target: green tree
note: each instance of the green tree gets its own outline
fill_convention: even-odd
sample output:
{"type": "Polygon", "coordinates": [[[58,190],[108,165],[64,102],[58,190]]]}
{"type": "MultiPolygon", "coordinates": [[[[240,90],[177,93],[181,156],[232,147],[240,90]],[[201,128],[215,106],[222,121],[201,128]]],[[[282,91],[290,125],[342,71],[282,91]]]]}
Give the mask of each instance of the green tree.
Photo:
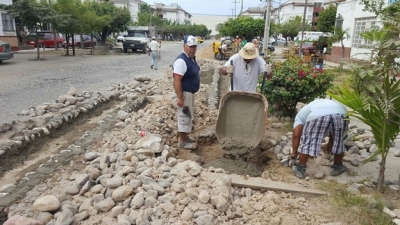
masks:
{"type": "Polygon", "coordinates": [[[396,137],[400,132],[400,81],[391,75],[397,75],[399,65],[395,59],[400,57],[400,53],[398,50],[400,46],[400,17],[398,16],[400,12],[400,2],[395,2],[383,10],[379,11],[383,22],[383,28],[379,29],[375,29],[363,35],[367,40],[375,42],[374,47],[375,52],[370,63],[364,65],[357,72],[354,80],[358,82],[357,88],[350,86],[339,87],[339,92],[335,94],[330,93],[331,96],[351,109],[349,114],[370,126],[375,139],[378,150],[372,154],[368,161],[380,155],[381,157],[377,187],[377,192],[382,192],[385,179],[386,159],[388,156],[389,150],[396,137]],[[369,78],[374,77],[374,79],[369,78]]]}
{"type": "Polygon", "coordinates": [[[116,32],[116,33],[127,30],[127,26],[132,23],[131,16],[129,10],[125,7],[121,8],[117,7],[111,2],[103,2],[99,3],[95,1],[91,1],[89,5],[90,10],[96,11],[96,15],[100,17],[105,18],[104,16],[110,16],[111,20],[106,24],[98,31],[101,36],[102,40],[101,40],[104,44],[107,38],[112,32],[116,32]]]}
{"type": "Polygon", "coordinates": [[[349,29],[349,28],[344,29],[341,27],[335,27],[333,36],[329,38],[329,41],[332,43],[340,42],[342,50],[342,56],[341,61],[339,66],[342,71],[343,67],[345,50],[345,49],[343,41],[350,38],[349,29]]]}
{"type": "MultiPolygon", "coordinates": [[[[73,49],[72,47],[73,54],[75,57],[74,38],[74,34],[78,33],[80,29],[80,26],[78,18],[78,13],[76,4],[77,4],[79,0],[57,0],[56,4],[54,6],[57,11],[60,15],[63,15],[67,18],[62,26],[59,26],[58,29],[64,33],[66,38],[66,46],[69,46],[69,41],[71,36],[72,43],[73,49]]],[[[67,48],[66,55],[69,55],[69,48],[67,48]]]]}
{"type": "Polygon", "coordinates": [[[331,4],[326,8],[325,8],[319,13],[317,25],[317,30],[323,32],[334,32],[334,28],[336,19],[336,13],[337,9],[336,5],[332,4],[331,4]]]}
{"type": "MultiPolygon", "coordinates": [[[[244,37],[247,39],[251,39],[257,36],[263,36],[265,24],[265,20],[263,19],[255,19],[251,17],[245,16],[241,16],[234,19],[231,18],[227,21],[223,23],[223,24],[219,29],[219,33],[223,36],[237,36],[244,37]]],[[[274,30],[270,30],[271,35],[273,32],[274,34],[274,30]]]]}
{"type": "MultiPolygon", "coordinates": [[[[283,37],[288,38],[286,37],[291,37],[292,39],[298,35],[298,34],[302,29],[302,17],[300,16],[296,16],[294,17],[282,24],[279,24],[277,27],[277,33],[279,33],[283,35],[283,37]]],[[[306,31],[311,29],[311,24],[307,23],[309,24],[305,24],[305,28],[304,30],[306,31]]]]}
{"type": "MultiPolygon", "coordinates": [[[[1,4],[0,8],[4,9],[10,12],[11,15],[20,19],[21,23],[25,25],[28,29],[34,31],[36,34],[37,32],[40,25],[37,24],[47,23],[48,24],[52,23],[53,25],[62,26],[67,18],[63,15],[59,15],[56,11],[47,5],[36,1],[37,0],[19,0],[8,6],[2,5],[1,4]]],[[[40,48],[37,48],[37,60],[41,59],[40,58],[40,48]]],[[[38,36],[36,35],[36,43],[38,43],[38,36]]]]}

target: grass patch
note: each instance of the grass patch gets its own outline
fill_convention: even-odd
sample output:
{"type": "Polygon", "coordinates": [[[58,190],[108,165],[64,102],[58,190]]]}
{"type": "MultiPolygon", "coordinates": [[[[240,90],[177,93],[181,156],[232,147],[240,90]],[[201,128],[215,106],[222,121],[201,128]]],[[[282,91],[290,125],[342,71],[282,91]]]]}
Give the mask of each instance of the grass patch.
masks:
{"type": "Polygon", "coordinates": [[[338,215],[341,220],[345,221],[349,224],[372,225],[389,225],[393,224],[393,223],[389,216],[383,213],[384,203],[383,197],[377,194],[370,196],[365,197],[352,194],[346,190],[346,185],[341,184],[331,181],[319,183],[319,187],[330,194],[325,198],[332,204],[332,206],[336,212],[334,214],[338,215]]]}

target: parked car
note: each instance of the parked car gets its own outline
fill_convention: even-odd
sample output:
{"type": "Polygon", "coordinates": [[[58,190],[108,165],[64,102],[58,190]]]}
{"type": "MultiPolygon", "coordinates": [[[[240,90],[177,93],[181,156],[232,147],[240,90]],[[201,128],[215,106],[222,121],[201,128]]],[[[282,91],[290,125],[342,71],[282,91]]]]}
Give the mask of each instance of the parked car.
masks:
{"type": "Polygon", "coordinates": [[[27,39],[26,44],[41,48],[46,47],[55,47],[57,43],[57,47],[61,48],[64,40],[59,34],[56,34],[56,42],[54,39],[54,35],[52,32],[48,31],[40,31],[36,33],[35,32],[31,32],[28,36],[27,34],[27,39]],[[38,43],[36,43],[36,36],[39,38],[38,43]]]}
{"type": "MultiPolygon", "coordinates": [[[[305,53],[309,53],[311,56],[311,54],[315,54],[317,53],[317,49],[314,43],[315,42],[303,42],[302,47],[302,54],[304,55],[305,53]]],[[[298,47],[300,47],[300,43],[299,42],[298,47]]]]}
{"type": "MultiPolygon", "coordinates": [[[[89,35],[83,35],[83,40],[84,48],[88,48],[92,47],[91,36],[89,35]]],[[[75,47],[80,48],[82,43],[80,35],[76,35],[75,37],[74,35],[74,41],[75,47]]],[[[69,39],[68,47],[70,47],[72,47],[72,38],[69,39]]],[[[93,38],[93,46],[97,45],[97,39],[93,38]]],[[[63,41],[62,47],[65,48],[68,46],[65,45],[67,45],[66,41],[63,41]]]]}
{"type": "Polygon", "coordinates": [[[11,47],[10,44],[7,43],[0,40],[0,62],[1,64],[3,60],[7,60],[10,59],[14,57],[14,53],[11,51],[11,47]]]}
{"type": "Polygon", "coordinates": [[[202,38],[199,36],[197,36],[197,41],[199,44],[204,42],[202,38]]]}
{"type": "Polygon", "coordinates": [[[128,34],[126,33],[122,33],[118,35],[117,38],[117,42],[123,42],[125,38],[128,34]]]}
{"type": "MultiPolygon", "coordinates": [[[[275,51],[275,47],[273,45],[269,44],[268,45],[268,49],[270,52],[274,52],[275,51]]],[[[260,41],[259,48],[259,52],[261,53],[263,49],[263,41],[260,41]]]]}
{"type": "Polygon", "coordinates": [[[268,44],[277,45],[284,45],[286,43],[286,39],[281,37],[275,39],[273,38],[270,39],[270,43],[268,44]]]}

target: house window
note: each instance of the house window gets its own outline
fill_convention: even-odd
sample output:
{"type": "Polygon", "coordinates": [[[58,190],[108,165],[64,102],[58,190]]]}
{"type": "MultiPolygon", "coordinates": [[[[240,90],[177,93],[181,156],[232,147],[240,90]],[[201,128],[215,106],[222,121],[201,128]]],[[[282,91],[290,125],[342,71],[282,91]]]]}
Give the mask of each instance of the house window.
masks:
{"type": "Polygon", "coordinates": [[[358,48],[369,48],[373,47],[373,43],[369,40],[365,40],[360,34],[361,34],[366,31],[368,31],[374,28],[378,25],[377,22],[377,18],[375,17],[366,17],[364,18],[357,18],[355,19],[355,23],[352,42],[352,46],[358,48]]]}
{"type": "Polygon", "coordinates": [[[13,32],[15,31],[14,24],[14,20],[10,14],[1,13],[2,23],[3,27],[3,31],[9,31],[13,32]]]}

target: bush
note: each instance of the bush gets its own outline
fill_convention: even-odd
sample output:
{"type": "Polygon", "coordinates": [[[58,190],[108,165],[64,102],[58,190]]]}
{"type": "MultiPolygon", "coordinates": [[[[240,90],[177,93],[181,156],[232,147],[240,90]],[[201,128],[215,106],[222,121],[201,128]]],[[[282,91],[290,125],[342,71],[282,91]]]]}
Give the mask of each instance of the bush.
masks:
{"type": "Polygon", "coordinates": [[[332,82],[335,76],[334,74],[328,70],[313,69],[309,63],[303,63],[301,58],[298,56],[291,56],[283,62],[273,62],[272,65],[273,77],[269,80],[265,82],[265,86],[262,92],[269,102],[271,111],[279,111],[284,116],[294,117],[296,114],[296,106],[298,102],[308,103],[317,98],[326,96],[325,92],[333,85],[332,82]]]}

